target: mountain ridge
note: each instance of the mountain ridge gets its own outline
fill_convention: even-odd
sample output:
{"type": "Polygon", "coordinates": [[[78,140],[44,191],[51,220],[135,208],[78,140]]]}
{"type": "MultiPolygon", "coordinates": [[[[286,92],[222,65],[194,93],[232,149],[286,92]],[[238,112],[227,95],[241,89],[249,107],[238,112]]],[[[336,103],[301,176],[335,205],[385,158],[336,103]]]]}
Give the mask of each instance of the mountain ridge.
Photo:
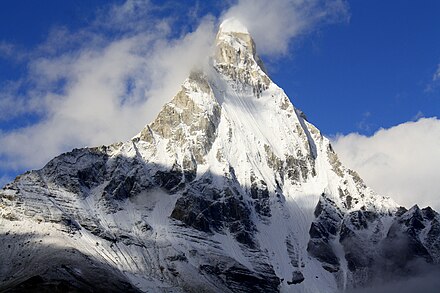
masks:
{"type": "Polygon", "coordinates": [[[268,76],[251,37],[238,20],[228,20],[221,25],[216,38],[216,49],[209,68],[204,71],[193,71],[174,98],[162,108],[156,119],[127,142],[94,148],[78,149],[54,158],[43,169],[26,173],[0,191],[1,208],[0,231],[3,240],[1,257],[8,260],[0,268],[0,290],[20,290],[31,278],[41,286],[69,286],[73,290],[122,290],[168,292],[330,292],[366,286],[384,272],[396,271],[404,273],[413,260],[420,259],[432,265],[440,262],[440,216],[431,209],[404,209],[388,198],[374,194],[356,173],[342,165],[328,140],[305,117],[304,113],[294,107],[286,95],[268,76]],[[93,278],[97,270],[114,279],[113,284],[94,284],[93,278]],[[59,258],[53,258],[47,251],[51,247],[59,248],[59,258]],[[397,242],[402,249],[403,257],[391,249],[397,242]],[[53,263],[44,263],[42,259],[52,259],[53,263]]]}

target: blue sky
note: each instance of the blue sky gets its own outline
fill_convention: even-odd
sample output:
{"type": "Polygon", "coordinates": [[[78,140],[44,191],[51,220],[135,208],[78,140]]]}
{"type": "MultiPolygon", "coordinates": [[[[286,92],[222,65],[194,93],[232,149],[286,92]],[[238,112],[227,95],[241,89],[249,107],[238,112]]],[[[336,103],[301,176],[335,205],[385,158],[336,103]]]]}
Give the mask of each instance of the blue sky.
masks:
{"type": "Polygon", "coordinates": [[[355,131],[369,135],[381,127],[389,127],[412,119],[416,116],[438,116],[440,112],[440,92],[436,89],[427,90],[431,85],[433,76],[440,61],[440,1],[371,1],[349,1],[351,18],[349,22],[325,27],[313,34],[307,36],[293,53],[293,57],[289,64],[281,63],[279,71],[273,76],[286,90],[290,96],[295,96],[297,106],[303,109],[325,134],[344,133],[355,131]]]}
{"type": "MultiPolygon", "coordinates": [[[[158,1],[127,0],[45,1],[21,0],[2,2],[0,13],[0,184],[30,168],[40,168],[49,159],[59,153],[77,147],[89,146],[127,139],[137,133],[145,123],[149,122],[162,104],[171,98],[191,67],[208,48],[219,20],[226,15],[242,16],[254,37],[273,80],[284,89],[296,107],[302,109],[310,120],[327,136],[336,137],[334,145],[351,134],[358,133],[360,138],[373,139],[380,128],[388,130],[401,125],[412,127],[411,122],[427,116],[437,125],[440,106],[440,1],[428,0],[422,2],[405,0],[378,1],[309,0],[302,6],[298,0],[256,1],[245,0],[235,1],[158,1]],[[141,99],[146,95],[151,99],[147,104],[141,99]]],[[[341,148],[344,157],[350,158],[355,148],[341,148]]]]}

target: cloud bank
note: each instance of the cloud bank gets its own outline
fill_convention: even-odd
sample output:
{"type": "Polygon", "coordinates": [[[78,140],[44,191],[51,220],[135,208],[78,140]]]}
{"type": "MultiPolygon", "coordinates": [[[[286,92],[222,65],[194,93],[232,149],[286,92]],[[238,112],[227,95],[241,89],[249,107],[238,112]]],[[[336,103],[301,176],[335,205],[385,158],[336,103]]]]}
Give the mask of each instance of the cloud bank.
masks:
{"type": "Polygon", "coordinates": [[[0,134],[0,156],[2,165],[10,168],[31,167],[41,166],[48,159],[61,152],[77,146],[109,144],[116,141],[129,139],[149,121],[153,118],[161,106],[177,92],[179,83],[183,81],[188,74],[191,67],[196,66],[201,61],[199,56],[207,56],[213,34],[213,22],[207,19],[202,22],[197,30],[170,41],[164,38],[169,32],[166,26],[157,26],[149,31],[133,35],[125,35],[113,41],[101,40],[99,35],[78,36],[79,40],[87,41],[91,39],[92,46],[81,47],[74,51],[51,56],[43,55],[29,61],[28,65],[29,71],[25,81],[17,81],[26,85],[17,85],[10,90],[4,92],[0,105],[2,112],[8,114],[3,119],[32,114],[37,114],[40,119],[31,125],[5,132],[0,134]],[[21,96],[16,95],[16,87],[25,87],[27,91],[21,96]]]}
{"type": "MultiPolygon", "coordinates": [[[[13,56],[14,45],[1,40],[1,50],[8,53],[5,58],[22,61],[29,70],[19,79],[6,82],[0,90],[0,121],[10,126],[0,129],[0,173],[12,173],[16,170],[42,167],[45,162],[60,153],[78,147],[99,145],[126,140],[133,136],[155,117],[163,104],[172,99],[192,68],[204,66],[211,52],[219,20],[210,14],[200,15],[198,7],[184,7],[177,2],[167,1],[162,6],[154,5],[150,1],[128,0],[120,4],[109,5],[96,12],[96,18],[77,31],[72,31],[65,27],[52,27],[46,41],[31,50],[19,52],[19,56],[13,56]]],[[[239,0],[219,13],[221,19],[230,16],[237,16],[246,23],[254,35],[262,54],[270,58],[279,53],[286,53],[289,45],[296,36],[303,34],[320,24],[346,14],[347,8],[342,0],[318,0],[308,1],[296,0],[272,1],[269,6],[266,1],[239,0]]]]}
{"type": "Polygon", "coordinates": [[[355,133],[345,135],[339,135],[333,140],[333,145],[343,164],[357,171],[367,184],[379,193],[390,196],[397,202],[407,207],[417,204],[423,207],[429,205],[440,211],[440,182],[439,178],[440,154],[440,120],[435,117],[430,118],[422,118],[415,122],[407,122],[388,129],[381,129],[371,136],[366,136],[355,133]]]}

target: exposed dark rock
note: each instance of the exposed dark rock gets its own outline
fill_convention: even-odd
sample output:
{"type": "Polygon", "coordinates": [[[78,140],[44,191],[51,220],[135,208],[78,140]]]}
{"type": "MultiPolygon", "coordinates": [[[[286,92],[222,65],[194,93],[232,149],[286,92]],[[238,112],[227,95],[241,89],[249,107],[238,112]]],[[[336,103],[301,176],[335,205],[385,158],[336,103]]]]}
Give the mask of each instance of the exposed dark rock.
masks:
{"type": "Polygon", "coordinates": [[[320,199],[318,202],[316,208],[315,206],[314,215],[317,219],[321,214],[323,210],[323,204],[321,198],[320,199]]]}
{"type": "Polygon", "coordinates": [[[339,261],[333,250],[332,245],[327,242],[321,239],[311,239],[308,244],[307,249],[310,255],[311,255],[320,261],[324,263],[326,263],[334,265],[339,265],[339,261]]]}
{"type": "Polygon", "coordinates": [[[187,262],[188,260],[184,253],[180,254],[179,254],[167,257],[168,260],[173,261],[178,261],[187,262]]]}
{"type": "Polygon", "coordinates": [[[259,215],[269,217],[271,216],[270,205],[269,192],[267,186],[267,184],[262,180],[261,179],[258,183],[257,180],[252,176],[251,175],[251,180],[252,184],[250,190],[250,194],[252,199],[254,199],[254,206],[256,211],[259,215]]]}
{"type": "Polygon", "coordinates": [[[396,217],[400,217],[401,216],[408,211],[406,208],[401,206],[402,207],[399,207],[395,214],[396,217]]]}
{"type": "Polygon", "coordinates": [[[259,292],[263,293],[270,292],[278,292],[278,287],[281,281],[273,273],[271,274],[261,275],[257,274],[238,264],[230,266],[222,263],[215,265],[210,265],[206,264],[200,266],[200,270],[205,273],[218,277],[233,292],[239,292],[248,293],[259,292]]]}
{"type": "Polygon", "coordinates": [[[134,185],[137,184],[137,180],[132,176],[121,177],[123,176],[119,177],[113,178],[112,179],[105,188],[104,191],[106,192],[105,196],[113,198],[117,200],[123,200],[128,198],[132,196],[133,195],[132,190],[134,189],[134,185]]]}
{"type": "Polygon", "coordinates": [[[324,269],[329,272],[331,273],[335,273],[339,271],[339,265],[334,265],[326,263],[322,265],[323,269],[324,269]]]}
{"type": "Polygon", "coordinates": [[[198,230],[205,232],[221,231],[226,228],[234,235],[237,241],[250,247],[254,247],[255,243],[251,235],[254,229],[250,218],[251,212],[244,202],[239,199],[240,195],[232,189],[228,188],[223,191],[219,191],[214,189],[205,188],[203,192],[194,188],[185,191],[177,201],[170,217],[178,220],[198,230]]]}
{"type": "Polygon", "coordinates": [[[342,213],[336,206],[334,202],[323,193],[320,198],[314,212],[316,219],[311,225],[309,232],[310,238],[307,248],[308,253],[325,264],[322,265],[328,267],[333,271],[337,271],[339,266],[339,260],[334,251],[332,243],[340,229],[340,227],[342,220],[342,213]]]}
{"type": "Polygon", "coordinates": [[[211,226],[207,218],[203,213],[209,206],[211,202],[197,196],[187,196],[188,192],[181,197],[177,201],[174,209],[172,212],[171,217],[184,223],[189,226],[201,231],[207,232],[211,232],[211,226]]]}
{"type": "Polygon", "coordinates": [[[109,158],[106,152],[106,147],[98,148],[75,149],[70,152],[61,155],[51,160],[40,172],[51,182],[69,191],[86,197],[88,190],[103,182],[105,170],[104,167],[109,158]],[[72,168],[75,165],[80,167],[72,168]]]}
{"type": "Polygon", "coordinates": [[[318,238],[323,239],[326,241],[328,241],[329,234],[326,229],[321,225],[323,224],[314,222],[311,225],[309,232],[310,237],[313,238],[318,238]]]}
{"type": "Polygon", "coordinates": [[[183,178],[183,174],[180,168],[176,165],[174,165],[171,170],[167,171],[157,171],[155,175],[153,176],[158,186],[162,187],[168,191],[172,191],[179,187],[180,187],[180,182],[181,184],[183,178]]]}
{"type": "Polygon", "coordinates": [[[78,170],[77,175],[79,184],[89,190],[103,182],[104,172],[105,160],[101,160],[101,161],[96,162],[90,166],[80,170],[78,170]]]}
{"type": "Polygon", "coordinates": [[[430,221],[432,221],[438,214],[438,213],[434,211],[431,207],[428,206],[428,207],[422,209],[422,213],[424,218],[430,221]]]}
{"type": "Polygon", "coordinates": [[[289,281],[287,281],[287,284],[291,285],[294,284],[298,284],[304,281],[305,279],[303,275],[300,271],[294,271],[292,274],[292,279],[289,281]]]}
{"type": "Polygon", "coordinates": [[[73,233],[76,231],[81,230],[81,226],[73,219],[68,217],[69,216],[64,216],[62,219],[61,224],[65,226],[66,228],[66,230],[65,231],[69,233],[73,233]]]}

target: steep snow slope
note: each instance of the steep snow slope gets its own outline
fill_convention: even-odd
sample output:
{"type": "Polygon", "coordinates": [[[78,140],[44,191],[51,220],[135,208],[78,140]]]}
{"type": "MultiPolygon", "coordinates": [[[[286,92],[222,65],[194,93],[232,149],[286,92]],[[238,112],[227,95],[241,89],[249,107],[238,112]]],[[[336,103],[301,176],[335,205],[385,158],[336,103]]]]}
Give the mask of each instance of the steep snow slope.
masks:
{"type": "Polygon", "coordinates": [[[24,173],[0,192],[0,259],[0,291],[10,287],[19,290],[31,286],[64,291],[66,287],[77,290],[167,292],[331,292],[365,285],[383,271],[404,269],[415,259],[438,264],[440,256],[439,215],[430,209],[411,208],[408,212],[388,198],[377,195],[365,185],[356,173],[342,166],[327,139],[292,105],[282,89],[271,81],[256,53],[255,45],[246,28],[237,19],[229,19],[221,25],[216,41],[216,50],[209,70],[193,72],[173,99],[163,107],[157,118],[130,141],[102,147],[74,150],[52,160],[41,170],[24,173]],[[388,249],[404,238],[403,258],[388,249]]]}

